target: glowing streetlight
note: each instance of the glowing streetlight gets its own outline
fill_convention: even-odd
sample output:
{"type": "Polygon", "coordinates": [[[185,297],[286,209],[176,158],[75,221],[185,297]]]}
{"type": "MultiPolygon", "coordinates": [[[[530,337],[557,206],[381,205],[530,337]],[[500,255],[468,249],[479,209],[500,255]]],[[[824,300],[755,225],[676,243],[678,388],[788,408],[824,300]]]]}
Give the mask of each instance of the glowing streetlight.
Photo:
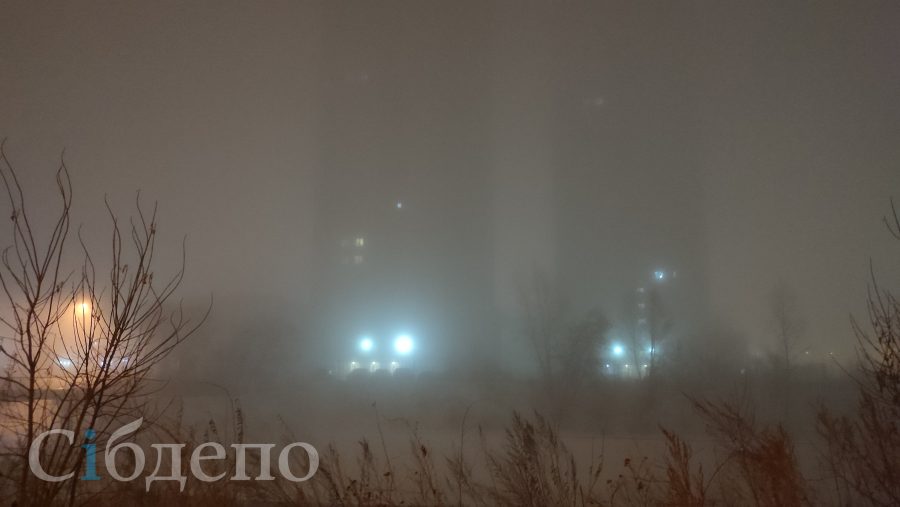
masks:
{"type": "Polygon", "coordinates": [[[614,344],[612,348],[612,352],[615,357],[622,357],[624,354],[625,350],[623,346],[619,344],[614,344]]]}
{"type": "Polygon", "coordinates": [[[91,316],[91,304],[85,301],[76,304],[74,309],[76,317],[81,319],[85,319],[91,316]]]}
{"type": "Polygon", "coordinates": [[[359,342],[359,347],[361,351],[365,352],[369,352],[373,350],[375,345],[373,340],[369,337],[363,337],[359,342]]]}
{"type": "Polygon", "coordinates": [[[408,335],[399,335],[394,342],[394,348],[396,352],[403,355],[407,355],[411,353],[414,347],[413,339],[408,335]]]}

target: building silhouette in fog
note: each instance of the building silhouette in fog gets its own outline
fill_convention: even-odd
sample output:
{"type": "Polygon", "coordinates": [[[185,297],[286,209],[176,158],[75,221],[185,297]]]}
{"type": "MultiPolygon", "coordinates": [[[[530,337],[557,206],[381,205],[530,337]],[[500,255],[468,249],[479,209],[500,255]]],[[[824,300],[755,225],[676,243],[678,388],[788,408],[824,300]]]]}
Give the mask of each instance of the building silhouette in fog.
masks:
{"type": "Polygon", "coordinates": [[[345,6],[330,4],[322,6],[321,83],[316,124],[320,136],[315,197],[315,281],[313,285],[312,343],[325,342],[315,356],[326,358],[330,366],[353,359],[390,361],[392,342],[401,332],[412,335],[416,341],[411,360],[416,368],[430,368],[467,355],[484,339],[482,323],[490,313],[491,297],[488,205],[490,185],[483,155],[486,142],[484,72],[475,54],[482,43],[483,29],[468,26],[473,16],[458,15],[456,21],[422,6],[410,6],[411,17],[402,17],[373,5],[345,6]],[[364,335],[374,339],[373,350],[364,355],[357,344],[364,335]],[[447,44],[451,34],[464,35],[463,42],[447,44]],[[423,69],[421,61],[434,62],[423,69]]]}
{"type": "Polygon", "coordinates": [[[415,368],[437,368],[483,361],[498,367],[527,370],[531,354],[521,339],[519,292],[536,271],[548,276],[571,303],[572,316],[599,306],[613,322],[623,318],[623,298],[656,269],[678,270],[680,295],[670,308],[680,333],[701,319],[705,308],[703,203],[696,158],[699,151],[689,77],[652,82],[653,64],[674,64],[642,51],[634,35],[609,35],[614,47],[596,43],[596,19],[588,22],[589,12],[536,7],[525,14],[514,6],[461,4],[452,13],[410,5],[407,17],[390,16],[375,7],[323,5],[319,97],[315,122],[320,137],[315,186],[315,255],[311,342],[325,344],[315,353],[330,365],[390,361],[391,340],[402,332],[416,337],[415,368]],[[357,345],[363,336],[375,339],[373,350],[364,355],[357,345]]]}

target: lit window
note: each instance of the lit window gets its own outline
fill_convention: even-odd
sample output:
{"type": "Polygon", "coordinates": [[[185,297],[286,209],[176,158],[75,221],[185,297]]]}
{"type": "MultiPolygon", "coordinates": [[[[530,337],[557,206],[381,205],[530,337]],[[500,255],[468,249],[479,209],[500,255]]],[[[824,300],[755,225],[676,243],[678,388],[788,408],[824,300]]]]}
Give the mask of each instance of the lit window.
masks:
{"type": "Polygon", "coordinates": [[[363,237],[357,237],[355,240],[355,245],[358,247],[364,247],[365,245],[365,238],[363,237]]]}

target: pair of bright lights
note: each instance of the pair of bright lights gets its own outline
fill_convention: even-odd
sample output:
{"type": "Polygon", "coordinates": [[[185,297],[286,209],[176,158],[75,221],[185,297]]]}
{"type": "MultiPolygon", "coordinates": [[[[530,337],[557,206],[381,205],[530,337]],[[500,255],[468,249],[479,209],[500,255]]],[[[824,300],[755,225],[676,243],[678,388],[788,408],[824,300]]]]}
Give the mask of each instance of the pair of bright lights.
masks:
{"type": "MultiPolygon", "coordinates": [[[[396,352],[400,354],[408,354],[412,352],[414,345],[412,338],[408,335],[399,335],[394,341],[393,345],[396,352]]],[[[375,347],[375,341],[368,337],[365,337],[360,340],[359,345],[360,350],[364,352],[371,352],[375,347]]]]}
{"type": "MultiPolygon", "coordinates": [[[[612,347],[612,354],[617,357],[622,357],[625,353],[625,347],[620,344],[614,344],[612,347]]],[[[652,347],[647,347],[646,351],[648,355],[649,354],[653,354],[657,351],[652,347]]]]}

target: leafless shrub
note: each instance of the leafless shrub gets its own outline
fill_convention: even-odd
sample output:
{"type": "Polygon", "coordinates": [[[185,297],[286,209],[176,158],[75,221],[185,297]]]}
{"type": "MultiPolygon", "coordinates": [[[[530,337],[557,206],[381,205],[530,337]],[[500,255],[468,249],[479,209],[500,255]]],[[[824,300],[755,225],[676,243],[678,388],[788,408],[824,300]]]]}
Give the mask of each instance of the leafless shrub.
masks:
{"type": "Polygon", "coordinates": [[[739,406],[724,402],[718,403],[692,399],[695,408],[707,423],[708,432],[717,439],[719,445],[725,452],[723,467],[724,474],[718,481],[723,497],[729,501],[760,506],[794,506],[810,504],[807,485],[797,463],[791,439],[781,426],[758,428],[751,413],[739,406]]]}
{"type": "Polygon", "coordinates": [[[427,505],[438,506],[445,505],[445,495],[440,474],[435,465],[433,454],[426,444],[420,438],[417,430],[414,430],[410,440],[411,453],[414,459],[412,469],[409,475],[410,480],[415,487],[416,493],[414,500],[415,505],[427,505]]]}
{"type": "Polygon", "coordinates": [[[482,433],[482,451],[490,483],[478,482],[471,473],[472,468],[460,459],[451,459],[451,470],[458,475],[457,483],[464,485],[467,496],[477,503],[506,506],[585,505],[596,503],[595,490],[603,467],[593,462],[588,470],[587,482],[583,483],[579,477],[575,458],[558,437],[556,430],[540,414],[535,414],[533,423],[514,412],[511,426],[506,431],[506,443],[501,452],[490,450],[482,433]]]}
{"type": "Polygon", "coordinates": [[[623,463],[623,471],[614,479],[608,479],[607,484],[610,492],[609,505],[644,506],[658,505],[663,495],[660,488],[661,482],[654,473],[652,463],[648,457],[644,457],[636,462],[630,458],[626,458],[623,463]]]}
{"type": "Polygon", "coordinates": [[[662,428],[661,430],[665,438],[667,450],[666,459],[666,483],[667,489],[664,504],[668,505],[690,507],[699,507],[707,504],[706,493],[707,485],[704,481],[704,475],[702,465],[698,466],[697,471],[692,471],[691,465],[692,451],[690,446],[674,432],[662,428]]]}
{"type": "MultiPolygon", "coordinates": [[[[819,432],[828,444],[827,453],[824,460],[835,478],[837,494],[849,502],[860,500],[873,505],[900,505],[900,301],[890,292],[880,288],[873,273],[868,300],[868,330],[854,320],[854,329],[857,337],[861,371],[854,378],[858,386],[860,398],[856,414],[851,417],[838,416],[823,407],[820,411],[818,421],[819,432]]],[[[892,202],[892,214],[885,222],[891,234],[900,241],[900,219],[892,202]]]]}
{"type": "MultiPolygon", "coordinates": [[[[380,416],[376,409],[383,458],[377,457],[368,439],[364,438],[358,441],[358,453],[355,464],[355,471],[348,468],[343,461],[339,452],[334,444],[329,444],[324,453],[320,453],[318,471],[309,481],[287,484],[277,481],[272,485],[275,491],[274,498],[297,505],[373,506],[394,505],[398,502],[405,502],[395,489],[395,478],[396,472],[390,459],[384,437],[380,430],[380,416]]],[[[309,470],[309,459],[300,453],[292,456],[291,467],[300,470],[309,470]]],[[[434,474],[433,467],[427,470],[420,467],[413,470],[420,477],[434,474]]],[[[289,442],[297,440],[282,421],[284,429],[284,441],[289,442]]],[[[421,460],[416,462],[428,467],[431,461],[421,460]]],[[[414,442],[419,442],[415,435],[414,442]]]]}
{"type": "Polygon", "coordinates": [[[19,505],[74,504],[84,481],[46,482],[31,476],[27,453],[37,435],[54,427],[73,431],[76,441],[73,446],[61,438],[50,440],[40,449],[40,461],[47,472],[56,476],[80,470],[84,456],[79,447],[88,428],[95,430],[98,441],[104,441],[114,424],[139,417],[154,418],[147,401],[155,386],[147,378],[152,369],[199,326],[203,319],[192,323],[173,299],[183,279],[184,265],[168,279],[155,278],[154,261],[157,227],[155,207],[149,212],[137,201],[136,217],[124,228],[107,203],[111,226],[111,259],[108,268],[98,269],[87,246],[81,240],[80,272],[66,273],[72,192],[68,169],[62,163],[55,176],[60,208],[45,232],[30,217],[23,189],[0,144],[0,176],[10,207],[13,244],[0,255],[0,287],[8,305],[0,321],[10,335],[0,345],[0,353],[12,364],[0,379],[9,398],[3,419],[4,429],[17,437],[14,445],[3,453],[12,458],[17,478],[14,487],[19,505]]]}
{"type": "Polygon", "coordinates": [[[557,422],[563,420],[570,409],[575,406],[587,379],[597,372],[596,347],[609,328],[609,323],[599,310],[590,311],[583,317],[574,321],[569,318],[566,301],[554,283],[543,273],[535,272],[530,283],[519,287],[520,304],[523,315],[523,334],[537,366],[543,403],[548,410],[551,419],[557,422]]]}

